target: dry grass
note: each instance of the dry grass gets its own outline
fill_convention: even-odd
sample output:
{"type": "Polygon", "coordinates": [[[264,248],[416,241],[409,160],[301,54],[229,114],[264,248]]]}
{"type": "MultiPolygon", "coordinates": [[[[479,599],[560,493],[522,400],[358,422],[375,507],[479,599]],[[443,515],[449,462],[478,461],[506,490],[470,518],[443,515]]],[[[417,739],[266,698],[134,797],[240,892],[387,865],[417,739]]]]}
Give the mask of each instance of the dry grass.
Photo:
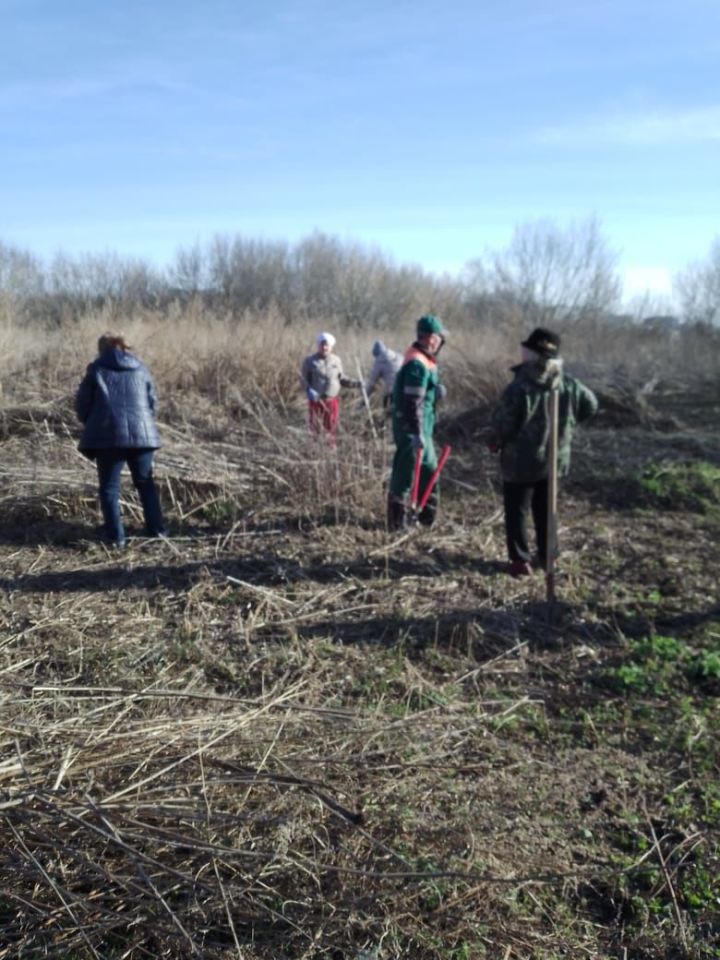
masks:
{"type": "MultiPolygon", "coordinates": [[[[624,402],[627,424],[619,431],[601,423],[580,438],[574,479],[563,496],[561,602],[549,619],[541,579],[515,582],[501,575],[502,537],[496,477],[477,440],[488,402],[502,381],[502,339],[486,353],[471,335],[447,355],[448,378],[459,387],[439,429],[456,444],[445,481],[442,522],[434,532],[389,539],[378,523],[390,450],[382,435],[373,441],[365,414],[346,407],[337,455],[306,437],[295,371],[315,332],[198,316],[168,325],[146,316],[122,324],[159,379],[164,443],[157,474],[174,535],[167,543],[134,538],[120,558],[93,541],[96,514],[93,468],[75,451],[70,396],[98,327],[65,331],[38,353],[10,355],[3,416],[0,515],[0,733],[4,747],[0,775],[0,957],[201,957],[455,960],[564,957],[711,958],[718,953],[718,687],[710,654],[720,646],[718,519],[711,513],[649,512],[634,478],[650,460],[720,462],[713,394],[695,393],[697,418],[667,379],[647,394],[647,409],[624,402]],[[670,636],[680,645],[671,659],[662,644],[645,656],[644,637],[670,636]],[[656,414],[671,423],[663,433],[651,428],[656,414]]],[[[365,338],[340,337],[345,362],[368,353],[365,338]]],[[[129,490],[124,506],[131,530],[141,519],[129,490]]]]}

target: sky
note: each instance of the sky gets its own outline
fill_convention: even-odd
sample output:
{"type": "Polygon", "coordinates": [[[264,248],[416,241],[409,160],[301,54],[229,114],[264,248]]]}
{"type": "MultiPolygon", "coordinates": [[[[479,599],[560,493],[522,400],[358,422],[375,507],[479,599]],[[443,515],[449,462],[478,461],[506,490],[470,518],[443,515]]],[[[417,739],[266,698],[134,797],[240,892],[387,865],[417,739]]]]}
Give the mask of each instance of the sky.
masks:
{"type": "Polygon", "coordinates": [[[618,256],[627,295],[670,292],[672,276],[692,261],[705,259],[720,228],[720,8],[718,0],[322,0],[126,0],[121,4],[87,0],[0,0],[0,240],[49,259],[58,250],[71,254],[113,252],[166,265],[179,249],[224,234],[295,241],[317,231],[380,248],[399,263],[415,263],[433,271],[459,271],[466,262],[508,246],[516,226],[544,219],[563,227],[595,217],[618,256]]]}

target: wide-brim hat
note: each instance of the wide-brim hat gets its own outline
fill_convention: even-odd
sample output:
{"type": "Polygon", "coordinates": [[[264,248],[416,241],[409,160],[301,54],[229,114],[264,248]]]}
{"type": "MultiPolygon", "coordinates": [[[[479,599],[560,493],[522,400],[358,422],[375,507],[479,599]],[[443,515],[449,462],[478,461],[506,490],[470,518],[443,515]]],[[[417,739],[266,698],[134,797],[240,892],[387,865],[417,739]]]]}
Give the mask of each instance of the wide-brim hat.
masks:
{"type": "Polygon", "coordinates": [[[559,335],[545,328],[538,328],[533,330],[527,339],[520,344],[527,349],[531,350],[543,357],[550,358],[554,358],[559,355],[560,349],[561,339],[559,335]]]}

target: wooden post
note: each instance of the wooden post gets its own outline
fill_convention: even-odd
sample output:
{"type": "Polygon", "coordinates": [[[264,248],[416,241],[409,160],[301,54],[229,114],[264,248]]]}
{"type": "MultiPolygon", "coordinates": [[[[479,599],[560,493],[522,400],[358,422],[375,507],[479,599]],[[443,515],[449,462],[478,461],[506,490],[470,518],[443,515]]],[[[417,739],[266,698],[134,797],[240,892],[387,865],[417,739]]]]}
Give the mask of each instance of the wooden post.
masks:
{"type": "Polygon", "coordinates": [[[376,442],[378,439],[377,432],[375,426],[369,399],[365,386],[364,377],[359,358],[356,358],[356,366],[361,389],[363,402],[366,410],[373,438],[376,442]]]}
{"type": "Polygon", "coordinates": [[[557,530],[558,526],[557,513],[558,489],[558,446],[559,424],[559,389],[556,387],[550,391],[549,404],[550,431],[548,457],[548,492],[547,515],[547,539],[545,564],[546,574],[546,599],[548,603],[553,603],[555,599],[555,561],[557,550],[557,530]]]}

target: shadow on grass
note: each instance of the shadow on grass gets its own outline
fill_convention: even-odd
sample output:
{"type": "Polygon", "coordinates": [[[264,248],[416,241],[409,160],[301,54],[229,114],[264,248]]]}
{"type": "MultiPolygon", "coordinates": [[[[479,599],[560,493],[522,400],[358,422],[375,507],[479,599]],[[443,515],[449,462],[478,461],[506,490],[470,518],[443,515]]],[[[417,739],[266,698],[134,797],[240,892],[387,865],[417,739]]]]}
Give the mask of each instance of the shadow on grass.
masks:
{"type": "Polygon", "coordinates": [[[24,520],[15,520],[9,523],[5,522],[0,525],[0,544],[35,546],[49,546],[75,548],[78,542],[92,535],[92,528],[88,528],[87,524],[80,521],[59,519],[54,517],[39,517],[30,515],[24,520]]]}
{"type": "Polygon", "coordinates": [[[720,622],[720,603],[716,602],[701,610],[686,610],[676,613],[663,613],[660,609],[652,614],[642,611],[620,613],[616,609],[609,614],[607,621],[601,628],[603,633],[607,634],[610,622],[615,635],[619,633],[628,638],[635,639],[661,634],[681,638],[693,633],[703,626],[720,622]]]}
{"type": "MultiPolygon", "coordinates": [[[[364,582],[410,578],[436,578],[442,574],[453,573],[457,568],[453,559],[437,554],[396,558],[362,558],[336,563],[303,563],[299,560],[273,553],[255,554],[244,557],[211,561],[206,560],[149,562],[139,557],[133,545],[127,551],[102,553],[99,545],[86,566],[70,569],[60,569],[0,578],[0,589],[29,593],[82,592],[105,592],[115,590],[165,588],[178,590],[185,589],[209,575],[222,579],[232,577],[265,589],[303,583],[329,584],[346,583],[354,579],[364,582]]],[[[494,576],[502,568],[498,563],[473,559],[472,568],[488,576],[494,576]]],[[[174,545],[153,541],[151,545],[144,541],[153,550],[170,551],[174,545]]]]}
{"type": "Polygon", "coordinates": [[[461,610],[443,611],[439,602],[436,612],[426,616],[401,618],[389,613],[361,619],[343,620],[327,616],[316,621],[298,626],[297,633],[301,639],[329,639],[340,644],[369,643],[380,645],[402,645],[408,654],[433,647],[445,650],[458,650],[471,657],[484,660],[489,657],[526,646],[536,650],[568,645],[579,640],[582,627],[575,608],[566,603],[550,617],[546,603],[530,602],[517,607],[495,608],[469,606],[461,610]]]}

